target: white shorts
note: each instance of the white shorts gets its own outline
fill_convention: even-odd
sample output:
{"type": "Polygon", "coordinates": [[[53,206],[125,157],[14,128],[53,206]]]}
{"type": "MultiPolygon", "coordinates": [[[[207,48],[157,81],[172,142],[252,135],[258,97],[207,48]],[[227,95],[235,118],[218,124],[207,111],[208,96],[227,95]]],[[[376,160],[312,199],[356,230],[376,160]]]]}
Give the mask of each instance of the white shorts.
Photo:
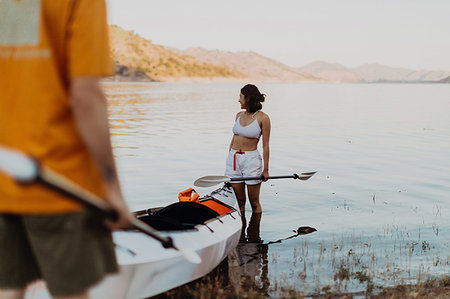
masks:
{"type": "MultiPolygon", "coordinates": [[[[226,166],[225,175],[231,178],[254,177],[260,177],[263,171],[262,158],[258,150],[250,151],[238,151],[232,149],[229,153],[226,162],[226,166]]],[[[261,180],[249,180],[244,182],[249,185],[255,185],[261,183],[261,180]]],[[[242,182],[244,181],[235,181],[235,183],[242,182]]]]}

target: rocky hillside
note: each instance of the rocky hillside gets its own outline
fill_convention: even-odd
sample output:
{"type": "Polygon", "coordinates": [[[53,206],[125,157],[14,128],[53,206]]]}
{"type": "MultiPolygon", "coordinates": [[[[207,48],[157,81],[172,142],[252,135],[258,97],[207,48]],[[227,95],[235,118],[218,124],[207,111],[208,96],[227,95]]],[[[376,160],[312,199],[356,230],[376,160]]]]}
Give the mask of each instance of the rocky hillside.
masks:
{"type": "Polygon", "coordinates": [[[216,50],[208,50],[201,48],[192,48],[178,52],[194,57],[198,60],[209,64],[225,66],[237,72],[243,73],[245,76],[254,81],[287,82],[319,82],[323,80],[306,72],[290,67],[274,60],[263,56],[254,52],[231,52],[216,50]]]}
{"type": "Polygon", "coordinates": [[[302,71],[308,72],[316,76],[323,78],[328,81],[335,82],[436,82],[446,77],[450,76],[450,72],[442,71],[416,70],[401,68],[394,68],[379,64],[367,64],[351,69],[338,64],[333,64],[325,62],[316,62],[297,68],[302,71]]]}
{"type": "Polygon", "coordinates": [[[112,48],[112,55],[115,65],[116,74],[115,79],[134,80],[144,81],[153,80],[163,81],[187,78],[202,78],[206,79],[221,78],[242,78],[246,76],[241,73],[222,65],[214,65],[200,61],[191,56],[174,51],[162,46],[153,44],[149,41],[133,33],[116,26],[110,26],[110,32],[112,48]]]}
{"type": "Polygon", "coordinates": [[[110,30],[112,49],[112,56],[115,63],[116,74],[113,79],[118,80],[143,81],[212,80],[225,80],[263,82],[319,82],[324,80],[253,52],[229,52],[196,48],[185,50],[178,50],[154,44],[132,32],[123,29],[117,26],[110,26],[110,30]]]}

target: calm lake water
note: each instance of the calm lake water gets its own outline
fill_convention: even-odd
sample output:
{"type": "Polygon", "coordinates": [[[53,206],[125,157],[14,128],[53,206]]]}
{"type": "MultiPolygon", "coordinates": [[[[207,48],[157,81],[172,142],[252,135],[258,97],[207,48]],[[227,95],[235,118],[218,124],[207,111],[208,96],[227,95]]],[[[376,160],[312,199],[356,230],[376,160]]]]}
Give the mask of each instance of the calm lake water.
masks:
{"type": "MultiPolygon", "coordinates": [[[[250,242],[237,247],[241,268],[237,275],[254,277],[256,286],[275,296],[279,287],[303,288],[307,294],[328,285],[357,292],[366,289],[369,282],[379,285],[414,282],[419,278],[450,273],[450,116],[450,85],[426,84],[259,84],[260,90],[268,96],[263,109],[272,120],[270,175],[286,175],[308,171],[319,171],[308,181],[281,180],[264,182],[261,191],[263,213],[257,236],[249,236],[250,242]],[[317,232],[262,246],[255,246],[258,242],[265,244],[294,235],[299,226],[315,227],[317,232]],[[371,280],[361,279],[365,273],[371,280]]],[[[242,83],[104,83],[110,110],[114,149],[125,195],[132,210],[165,205],[176,201],[178,192],[192,186],[193,181],[202,176],[223,174],[235,116],[240,107],[237,101],[242,83]]],[[[214,189],[197,189],[201,195],[214,189]]],[[[247,221],[252,212],[247,208],[247,221]]]]}

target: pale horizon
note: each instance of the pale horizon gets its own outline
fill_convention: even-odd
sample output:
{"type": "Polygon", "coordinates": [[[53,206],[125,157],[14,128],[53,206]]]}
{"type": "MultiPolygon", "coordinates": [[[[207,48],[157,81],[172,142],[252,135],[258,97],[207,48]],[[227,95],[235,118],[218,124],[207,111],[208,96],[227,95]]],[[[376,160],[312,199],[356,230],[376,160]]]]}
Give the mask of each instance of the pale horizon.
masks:
{"type": "Polygon", "coordinates": [[[352,68],[365,64],[377,63],[397,68],[405,68],[417,70],[437,70],[450,71],[450,41],[449,37],[450,19],[447,14],[450,10],[450,1],[387,0],[369,1],[346,0],[338,1],[329,0],[317,1],[290,0],[281,2],[248,0],[240,2],[236,0],[221,2],[202,0],[180,1],[176,0],[158,1],[136,0],[107,0],[109,15],[109,23],[134,32],[156,44],[181,49],[200,47],[210,50],[235,51],[252,51],[293,67],[300,67],[315,61],[322,61],[339,64],[352,68]]]}

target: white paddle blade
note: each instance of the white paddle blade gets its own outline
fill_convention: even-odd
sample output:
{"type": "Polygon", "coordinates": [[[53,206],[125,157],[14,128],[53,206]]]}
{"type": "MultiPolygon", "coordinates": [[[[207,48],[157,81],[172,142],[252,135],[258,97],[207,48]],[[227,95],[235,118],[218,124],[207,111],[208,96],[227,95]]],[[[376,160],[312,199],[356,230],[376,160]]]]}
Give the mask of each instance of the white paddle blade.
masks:
{"type": "Polygon", "coordinates": [[[191,250],[185,249],[178,249],[183,256],[186,260],[193,264],[200,264],[202,260],[199,255],[195,252],[191,250]]]}
{"type": "Polygon", "coordinates": [[[198,179],[194,182],[194,186],[201,187],[209,187],[217,185],[217,184],[229,182],[231,181],[229,177],[225,176],[206,176],[198,179]]]}
{"type": "Polygon", "coordinates": [[[312,172],[307,172],[299,174],[302,176],[312,176],[316,173],[318,172],[316,171],[312,172]]]}
{"type": "Polygon", "coordinates": [[[299,180],[303,180],[305,181],[312,177],[316,172],[311,172],[307,173],[302,173],[298,178],[299,180]]]}
{"type": "Polygon", "coordinates": [[[18,151],[12,150],[6,147],[0,146],[0,171],[10,176],[15,180],[22,183],[27,183],[31,182],[37,178],[39,172],[37,163],[32,159],[26,155],[18,151]]]}

